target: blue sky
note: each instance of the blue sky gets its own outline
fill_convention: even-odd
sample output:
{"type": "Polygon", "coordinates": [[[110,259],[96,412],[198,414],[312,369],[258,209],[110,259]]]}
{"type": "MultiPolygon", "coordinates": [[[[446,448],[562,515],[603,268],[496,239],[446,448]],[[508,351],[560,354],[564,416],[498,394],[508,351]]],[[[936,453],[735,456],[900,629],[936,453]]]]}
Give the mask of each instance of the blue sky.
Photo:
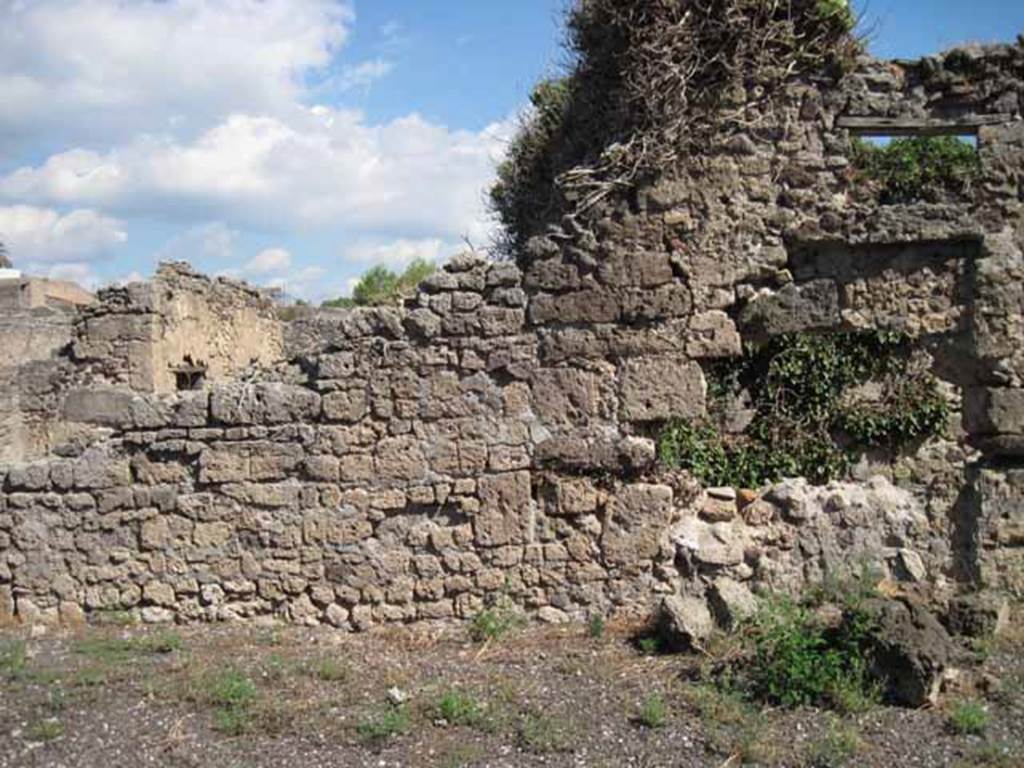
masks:
{"type": "MultiPolygon", "coordinates": [[[[314,300],[346,292],[357,275],[379,261],[397,267],[416,257],[444,259],[465,240],[486,245],[492,228],[483,196],[532,83],[564,62],[560,39],[565,0],[262,0],[0,0],[0,97],[0,232],[18,265],[32,273],[75,278],[91,285],[148,275],[160,259],[185,259],[208,272],[237,276],[314,300]]],[[[1011,40],[1024,30],[1024,3],[1014,0],[871,0],[860,5],[875,54],[913,57],[966,41],[1011,40]]]]}

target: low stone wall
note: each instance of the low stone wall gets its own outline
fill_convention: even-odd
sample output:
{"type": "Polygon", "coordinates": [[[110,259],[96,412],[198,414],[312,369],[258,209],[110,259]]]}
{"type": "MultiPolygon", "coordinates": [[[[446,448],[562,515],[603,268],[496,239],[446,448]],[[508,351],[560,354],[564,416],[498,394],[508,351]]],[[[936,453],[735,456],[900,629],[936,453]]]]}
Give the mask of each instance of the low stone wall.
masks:
{"type": "Polygon", "coordinates": [[[709,495],[686,476],[656,473],[653,440],[633,434],[595,433],[582,444],[566,436],[572,415],[618,412],[632,418],[656,418],[704,402],[701,368],[676,357],[682,379],[663,380],[672,369],[643,357],[623,361],[616,386],[606,392],[598,380],[537,366],[537,338],[526,331],[525,298],[515,266],[462,259],[428,282],[415,309],[360,310],[319,319],[334,323],[319,351],[309,351],[262,381],[164,397],[91,387],[67,393],[80,419],[90,418],[112,435],[76,457],[11,467],[2,473],[0,605],[28,621],[72,619],[100,610],[137,610],[145,621],[210,620],[276,615],[295,621],[364,629],[381,622],[471,617],[500,594],[547,621],[559,621],[592,613],[644,616],[670,593],[747,594],[756,589],[795,589],[862,559],[914,582],[942,579],[949,555],[946,538],[914,495],[879,477],[865,488],[847,484],[817,490],[794,484],[769,490],[756,500],[709,495]]]}

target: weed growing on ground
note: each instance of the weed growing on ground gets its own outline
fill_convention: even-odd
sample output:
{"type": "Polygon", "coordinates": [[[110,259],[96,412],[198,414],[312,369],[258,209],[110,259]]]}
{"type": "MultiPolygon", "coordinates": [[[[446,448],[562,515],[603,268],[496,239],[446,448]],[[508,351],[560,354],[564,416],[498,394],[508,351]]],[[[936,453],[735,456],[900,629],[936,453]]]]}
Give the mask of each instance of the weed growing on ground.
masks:
{"type": "Polygon", "coordinates": [[[529,751],[540,754],[566,752],[572,752],[571,734],[575,730],[572,723],[562,718],[548,714],[539,715],[528,711],[522,718],[519,728],[519,737],[523,748],[529,751]]]}
{"type": "Polygon", "coordinates": [[[258,693],[256,685],[246,675],[235,669],[227,669],[211,676],[206,682],[205,699],[215,707],[214,718],[214,726],[217,731],[232,736],[238,736],[248,731],[252,724],[252,712],[258,693]]]}
{"type": "Polygon", "coordinates": [[[662,697],[657,694],[652,694],[643,701],[640,712],[637,718],[637,722],[644,727],[652,729],[662,728],[667,724],[668,718],[668,712],[667,707],[662,697]]]}
{"type": "Polygon", "coordinates": [[[597,640],[603,638],[606,628],[604,617],[598,614],[594,614],[589,619],[587,627],[587,631],[589,638],[597,640]]]}
{"type": "Polygon", "coordinates": [[[967,758],[956,764],[956,768],[1017,768],[1024,763],[1024,753],[1017,747],[1004,743],[986,743],[970,752],[967,758]]]}
{"type": "Polygon", "coordinates": [[[29,742],[43,743],[52,741],[61,737],[64,733],[64,726],[60,721],[54,718],[51,718],[34,723],[26,730],[25,737],[29,742]]]}
{"type": "Polygon", "coordinates": [[[22,641],[18,640],[0,641],[0,676],[11,681],[16,680],[24,674],[28,665],[27,645],[22,641]]]}
{"type": "Polygon", "coordinates": [[[501,597],[490,607],[482,611],[475,616],[470,627],[470,636],[476,642],[498,641],[523,625],[522,618],[511,601],[506,597],[501,597]]]}
{"type": "Polygon", "coordinates": [[[126,627],[136,624],[138,620],[136,615],[133,612],[120,609],[101,609],[93,613],[92,621],[99,626],[107,626],[126,627]]]}
{"type": "Polygon", "coordinates": [[[655,634],[636,638],[636,645],[642,655],[649,656],[659,655],[665,651],[665,645],[664,638],[659,634],[655,634]]]}
{"type": "Polygon", "coordinates": [[[860,735],[853,727],[832,716],[829,721],[823,736],[811,745],[809,756],[809,765],[813,768],[842,768],[850,763],[851,759],[859,752],[863,745],[860,735]]]}
{"type": "Polygon", "coordinates": [[[698,711],[710,747],[719,754],[727,755],[743,764],[767,762],[776,749],[773,742],[767,738],[760,713],[739,691],[710,684],[702,684],[697,686],[684,689],[684,696],[698,711]]]}
{"type": "Polygon", "coordinates": [[[436,711],[438,718],[453,726],[474,726],[480,724],[484,718],[484,710],[477,700],[470,695],[457,690],[449,690],[443,694],[437,704],[436,711]]]}
{"type": "Polygon", "coordinates": [[[349,676],[349,668],[343,663],[333,659],[322,659],[312,667],[312,675],[317,679],[323,682],[333,683],[345,681],[349,676]]]}
{"type": "Polygon", "coordinates": [[[393,737],[402,735],[408,731],[411,719],[408,709],[405,705],[395,705],[387,704],[363,718],[357,725],[357,733],[361,741],[368,746],[377,746],[393,737]]]}
{"type": "Polygon", "coordinates": [[[962,700],[954,703],[948,714],[948,722],[953,731],[962,735],[983,735],[987,730],[990,720],[989,713],[981,702],[974,700],[962,700]]]}
{"type": "Polygon", "coordinates": [[[176,633],[166,632],[158,634],[131,638],[105,637],[94,637],[79,642],[75,647],[75,652],[92,658],[102,663],[118,663],[126,661],[135,656],[156,655],[163,655],[180,651],[184,646],[181,636],[176,633]]]}

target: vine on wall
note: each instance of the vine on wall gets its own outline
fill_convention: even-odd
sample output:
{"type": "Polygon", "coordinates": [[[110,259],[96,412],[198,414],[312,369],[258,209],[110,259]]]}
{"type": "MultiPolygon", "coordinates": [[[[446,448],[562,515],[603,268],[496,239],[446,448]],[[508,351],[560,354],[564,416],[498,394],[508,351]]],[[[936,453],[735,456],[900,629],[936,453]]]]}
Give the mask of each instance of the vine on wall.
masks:
{"type": "Polygon", "coordinates": [[[665,425],[658,438],[659,459],[667,467],[689,470],[706,485],[754,488],[788,477],[804,477],[819,485],[845,475],[858,455],[872,448],[900,451],[915,442],[941,434],[950,419],[950,407],[936,379],[913,353],[908,337],[900,334],[872,331],[822,335],[796,334],[777,337],[763,346],[748,348],[743,357],[714,365],[709,372],[710,416],[702,421],[675,419],[665,425]],[[749,422],[740,434],[731,434],[724,427],[738,406],[748,411],[749,422]]]}

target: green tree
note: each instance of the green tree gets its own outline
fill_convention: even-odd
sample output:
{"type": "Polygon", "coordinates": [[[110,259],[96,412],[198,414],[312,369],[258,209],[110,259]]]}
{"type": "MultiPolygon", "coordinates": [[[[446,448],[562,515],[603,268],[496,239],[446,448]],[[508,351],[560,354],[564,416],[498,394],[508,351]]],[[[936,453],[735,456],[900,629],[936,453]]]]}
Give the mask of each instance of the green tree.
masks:
{"type": "Polygon", "coordinates": [[[424,259],[414,259],[400,275],[383,265],[374,266],[364,273],[354,288],[352,297],[340,297],[323,302],[322,306],[328,308],[350,308],[360,306],[380,306],[401,304],[404,300],[413,296],[421,282],[436,271],[436,266],[431,262],[424,259]]]}

